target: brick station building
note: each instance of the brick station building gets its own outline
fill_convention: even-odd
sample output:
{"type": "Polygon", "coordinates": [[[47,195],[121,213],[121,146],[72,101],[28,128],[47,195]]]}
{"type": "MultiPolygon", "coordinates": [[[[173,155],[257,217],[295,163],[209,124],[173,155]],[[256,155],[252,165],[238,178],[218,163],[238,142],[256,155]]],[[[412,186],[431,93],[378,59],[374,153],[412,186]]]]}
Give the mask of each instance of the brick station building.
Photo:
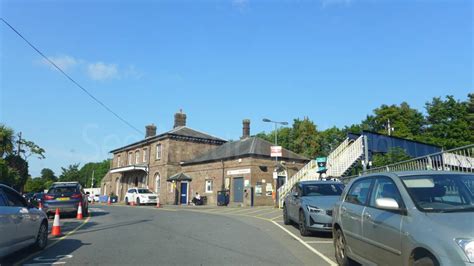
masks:
{"type": "MultiPolygon", "coordinates": [[[[206,197],[208,205],[217,205],[217,192],[224,189],[229,191],[231,204],[250,206],[267,205],[273,204],[272,193],[275,188],[274,182],[275,158],[270,157],[270,147],[272,143],[257,137],[250,137],[250,120],[244,120],[242,138],[238,141],[228,142],[222,139],[186,126],[186,114],[179,112],[175,114],[174,128],[156,136],[156,126],[152,125],[147,126],[145,139],[111,151],[113,155],[112,167],[102,181],[102,194],[110,195],[112,193],[118,196],[119,201],[124,201],[125,194],[130,187],[146,187],[159,194],[161,203],[168,204],[186,204],[190,202],[193,196],[197,192],[206,197]]],[[[310,160],[283,148],[282,155],[279,159],[278,170],[279,182],[284,182],[285,178],[294,174],[310,160]]]]}

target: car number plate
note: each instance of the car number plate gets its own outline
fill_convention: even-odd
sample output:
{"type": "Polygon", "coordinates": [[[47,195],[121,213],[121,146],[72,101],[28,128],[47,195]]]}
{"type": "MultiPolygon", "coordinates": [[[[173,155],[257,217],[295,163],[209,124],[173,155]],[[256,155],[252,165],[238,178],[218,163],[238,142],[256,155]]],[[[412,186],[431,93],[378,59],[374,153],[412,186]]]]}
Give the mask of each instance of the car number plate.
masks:
{"type": "Polygon", "coordinates": [[[58,201],[66,201],[71,199],[68,197],[60,197],[62,198],[57,198],[58,201]]]}

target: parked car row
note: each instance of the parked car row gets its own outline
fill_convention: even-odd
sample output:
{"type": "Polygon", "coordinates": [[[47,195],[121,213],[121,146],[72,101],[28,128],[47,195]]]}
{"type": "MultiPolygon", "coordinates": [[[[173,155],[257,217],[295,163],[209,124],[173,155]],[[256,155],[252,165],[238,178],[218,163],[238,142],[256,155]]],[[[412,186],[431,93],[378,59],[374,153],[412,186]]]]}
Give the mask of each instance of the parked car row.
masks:
{"type": "Polygon", "coordinates": [[[307,235],[312,231],[332,231],[336,258],[339,265],[349,265],[354,261],[366,265],[474,265],[474,175],[448,172],[421,171],[415,172],[381,173],[355,178],[341,191],[342,183],[305,181],[296,184],[289,196],[285,199],[283,212],[285,225],[293,221],[299,223],[301,235],[307,235]],[[329,195],[333,193],[341,196],[329,195]]]}

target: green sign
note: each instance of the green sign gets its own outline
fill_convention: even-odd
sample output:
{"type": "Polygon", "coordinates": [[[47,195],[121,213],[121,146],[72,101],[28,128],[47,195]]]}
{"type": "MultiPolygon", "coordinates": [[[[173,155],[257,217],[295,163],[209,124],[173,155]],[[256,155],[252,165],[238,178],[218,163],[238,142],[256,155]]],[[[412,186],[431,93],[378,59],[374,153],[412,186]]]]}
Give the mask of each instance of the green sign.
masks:
{"type": "Polygon", "coordinates": [[[325,173],[327,170],[327,157],[318,157],[316,158],[317,166],[317,172],[320,173],[325,173]]]}

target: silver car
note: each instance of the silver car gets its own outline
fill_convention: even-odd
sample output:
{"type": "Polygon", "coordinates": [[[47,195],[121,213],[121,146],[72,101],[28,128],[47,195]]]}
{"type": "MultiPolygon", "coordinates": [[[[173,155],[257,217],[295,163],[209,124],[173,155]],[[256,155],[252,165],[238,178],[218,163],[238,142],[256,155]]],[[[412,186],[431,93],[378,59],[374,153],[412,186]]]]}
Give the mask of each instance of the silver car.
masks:
{"type": "Polygon", "coordinates": [[[290,193],[284,200],[283,213],[284,223],[289,224],[294,221],[299,224],[300,234],[303,236],[307,236],[316,231],[331,232],[332,228],[332,210],[334,205],[341,195],[344,188],[343,184],[339,182],[329,181],[302,181],[295,184],[290,193]]]}
{"type": "Polygon", "coordinates": [[[38,249],[43,249],[46,247],[48,238],[48,223],[46,214],[42,211],[28,204],[24,198],[17,192],[13,189],[5,185],[0,184],[0,258],[25,247],[33,245],[38,249]]]}
{"type": "Polygon", "coordinates": [[[350,182],[334,209],[333,236],[337,262],[341,265],[350,265],[351,259],[366,265],[474,265],[474,175],[448,172],[423,171],[415,172],[381,173],[356,178],[350,182]]]}

